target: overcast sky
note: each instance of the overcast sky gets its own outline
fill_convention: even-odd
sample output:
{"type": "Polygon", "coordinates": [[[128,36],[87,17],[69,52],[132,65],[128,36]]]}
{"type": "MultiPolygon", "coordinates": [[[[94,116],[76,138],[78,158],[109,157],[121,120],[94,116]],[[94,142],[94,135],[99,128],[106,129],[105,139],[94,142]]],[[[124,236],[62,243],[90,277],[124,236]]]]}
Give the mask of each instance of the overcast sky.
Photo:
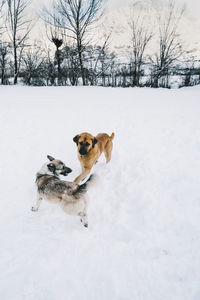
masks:
{"type": "MultiPolygon", "coordinates": [[[[194,18],[199,18],[200,10],[200,0],[176,0],[174,1],[178,3],[176,4],[186,4],[187,10],[190,15],[196,17],[194,18]]],[[[121,7],[126,6],[132,1],[128,0],[106,0],[110,9],[114,9],[121,6],[121,7]]],[[[49,4],[53,1],[51,0],[33,0],[33,1],[35,4],[35,6],[42,5],[42,3],[45,3],[48,7],[48,2],[49,4]]]]}
{"type": "MultiPolygon", "coordinates": [[[[176,4],[182,5],[186,4],[185,19],[185,27],[181,28],[184,30],[184,36],[188,42],[188,44],[192,47],[194,47],[200,50],[200,15],[199,17],[200,11],[200,0],[174,0],[176,4]]],[[[129,5],[132,1],[130,0],[104,0],[107,2],[107,6],[110,11],[111,11],[120,7],[125,7],[129,5]]],[[[40,10],[44,4],[47,8],[50,7],[53,0],[32,0],[32,4],[34,8],[35,6],[36,11],[40,10]]],[[[39,27],[37,25],[34,30],[36,34],[36,31],[37,33],[39,27]]],[[[117,22],[120,23],[120,17],[117,17],[117,22]]],[[[40,27],[41,29],[41,35],[42,33],[42,27],[40,27]]],[[[162,0],[165,1],[170,1],[168,0],[162,0]]],[[[140,0],[141,2],[144,0],[140,0]]]]}
{"type": "MultiPolygon", "coordinates": [[[[175,0],[176,3],[181,5],[185,4],[187,9],[188,13],[196,18],[200,18],[200,0],[175,0]]],[[[115,8],[120,6],[124,6],[128,5],[129,2],[130,4],[130,0],[108,0],[108,5],[109,3],[110,8],[115,8]]]]}

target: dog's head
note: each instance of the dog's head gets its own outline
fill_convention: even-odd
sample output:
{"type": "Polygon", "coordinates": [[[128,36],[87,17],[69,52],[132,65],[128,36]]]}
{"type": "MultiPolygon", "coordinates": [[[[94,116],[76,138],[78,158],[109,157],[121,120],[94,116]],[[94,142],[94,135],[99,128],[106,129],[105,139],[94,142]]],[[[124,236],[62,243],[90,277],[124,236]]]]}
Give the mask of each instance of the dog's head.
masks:
{"type": "Polygon", "coordinates": [[[65,165],[62,161],[54,159],[52,156],[48,155],[47,156],[47,157],[50,161],[51,162],[47,164],[47,167],[50,172],[57,176],[61,175],[66,176],[67,176],[69,172],[70,174],[72,171],[72,170],[66,166],[65,165]]]}
{"type": "Polygon", "coordinates": [[[93,148],[94,148],[95,144],[97,143],[97,139],[95,137],[88,133],[81,133],[83,134],[79,134],[74,137],[73,140],[77,145],[78,149],[78,151],[80,154],[81,155],[87,155],[89,151],[93,148]]]}

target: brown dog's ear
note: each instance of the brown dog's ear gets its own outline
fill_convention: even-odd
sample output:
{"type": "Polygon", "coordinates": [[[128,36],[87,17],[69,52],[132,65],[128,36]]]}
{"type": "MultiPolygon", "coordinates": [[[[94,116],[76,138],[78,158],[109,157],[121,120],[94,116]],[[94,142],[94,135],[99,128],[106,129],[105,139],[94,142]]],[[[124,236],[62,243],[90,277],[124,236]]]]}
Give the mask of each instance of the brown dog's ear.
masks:
{"type": "Polygon", "coordinates": [[[97,142],[97,139],[95,137],[93,140],[93,148],[97,142]]]}
{"type": "Polygon", "coordinates": [[[55,160],[55,158],[51,157],[53,156],[47,155],[47,158],[51,161],[55,160]]]}
{"type": "Polygon", "coordinates": [[[78,143],[78,141],[80,136],[78,135],[76,135],[73,139],[73,140],[77,145],[78,143]]]}

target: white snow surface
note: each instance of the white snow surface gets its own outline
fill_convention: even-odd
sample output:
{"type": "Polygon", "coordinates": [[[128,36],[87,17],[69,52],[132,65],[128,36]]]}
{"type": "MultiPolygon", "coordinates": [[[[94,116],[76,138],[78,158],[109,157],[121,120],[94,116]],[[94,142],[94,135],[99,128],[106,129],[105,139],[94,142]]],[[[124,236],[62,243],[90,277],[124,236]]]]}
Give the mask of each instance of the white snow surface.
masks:
{"type": "Polygon", "coordinates": [[[186,88],[175,90],[139,88],[121,89],[86,87],[46,87],[38,88],[18,86],[6,87],[0,86],[0,129],[1,133],[0,160],[1,203],[0,216],[0,300],[66,300],[200,300],[200,100],[200,87],[186,88]],[[110,163],[106,165],[103,155],[91,172],[99,174],[99,181],[89,192],[89,228],[84,228],[77,217],[68,216],[57,206],[43,201],[39,212],[29,210],[36,200],[35,174],[47,160],[47,154],[64,161],[73,171],[65,180],[73,180],[80,172],[80,164],[78,160],[76,146],[72,139],[75,135],[87,131],[95,135],[100,132],[115,133],[113,155],[110,163]]]}

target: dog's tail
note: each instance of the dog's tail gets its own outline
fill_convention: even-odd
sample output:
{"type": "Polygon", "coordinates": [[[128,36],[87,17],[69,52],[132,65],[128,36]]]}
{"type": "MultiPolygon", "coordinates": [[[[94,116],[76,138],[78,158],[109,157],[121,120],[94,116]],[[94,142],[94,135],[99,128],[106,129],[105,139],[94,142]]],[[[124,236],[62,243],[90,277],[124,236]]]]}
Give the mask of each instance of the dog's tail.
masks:
{"type": "Polygon", "coordinates": [[[78,186],[78,188],[74,191],[73,195],[81,194],[85,194],[91,186],[93,186],[96,181],[97,177],[97,176],[93,174],[91,175],[90,176],[86,182],[78,186]]]}
{"type": "Polygon", "coordinates": [[[110,137],[112,141],[114,139],[115,135],[113,132],[110,137]]]}

